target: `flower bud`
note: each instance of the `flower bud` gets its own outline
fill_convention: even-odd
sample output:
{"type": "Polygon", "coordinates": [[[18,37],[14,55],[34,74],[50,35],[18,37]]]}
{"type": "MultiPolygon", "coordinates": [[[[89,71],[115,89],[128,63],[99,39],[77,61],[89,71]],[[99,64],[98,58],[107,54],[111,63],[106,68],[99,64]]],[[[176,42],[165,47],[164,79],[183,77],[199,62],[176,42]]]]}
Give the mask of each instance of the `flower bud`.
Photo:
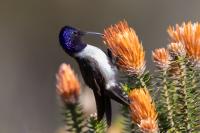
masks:
{"type": "Polygon", "coordinates": [[[65,63],[61,64],[58,72],[56,75],[57,83],[56,85],[58,94],[59,94],[64,102],[69,103],[74,103],[76,102],[78,97],[80,93],[80,84],[77,78],[74,73],[75,72],[71,69],[70,65],[64,64],[65,63]]]}

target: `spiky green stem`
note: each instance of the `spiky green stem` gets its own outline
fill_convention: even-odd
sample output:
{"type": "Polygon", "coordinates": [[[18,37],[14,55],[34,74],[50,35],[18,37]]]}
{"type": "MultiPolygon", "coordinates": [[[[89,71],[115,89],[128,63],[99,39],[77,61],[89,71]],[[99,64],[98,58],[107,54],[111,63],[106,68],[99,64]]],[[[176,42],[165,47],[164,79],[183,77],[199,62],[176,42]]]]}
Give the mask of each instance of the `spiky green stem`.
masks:
{"type": "Polygon", "coordinates": [[[185,125],[186,129],[187,132],[190,133],[191,131],[191,126],[189,122],[189,118],[188,107],[188,99],[187,88],[186,84],[187,80],[186,73],[187,75],[186,71],[186,67],[184,63],[185,62],[181,62],[181,71],[182,69],[181,73],[181,77],[182,79],[180,84],[181,84],[180,92],[181,91],[182,91],[183,99],[184,103],[183,101],[183,109],[182,107],[183,111],[183,117],[184,121],[183,124],[185,125]]]}
{"type": "Polygon", "coordinates": [[[188,70],[186,71],[188,71],[187,75],[188,79],[188,92],[187,90],[188,94],[188,103],[189,117],[190,115],[189,119],[191,124],[190,123],[191,127],[191,132],[194,132],[195,133],[199,131],[200,121],[200,101],[199,94],[200,96],[199,87],[199,83],[198,74],[199,74],[198,70],[194,68],[194,67],[189,64],[187,66],[188,70]]]}
{"type": "Polygon", "coordinates": [[[107,127],[106,121],[104,119],[100,121],[97,120],[97,116],[93,116],[95,115],[91,116],[90,117],[88,121],[88,129],[87,133],[106,133],[107,127]]]}
{"type": "Polygon", "coordinates": [[[64,112],[65,120],[67,127],[67,131],[75,133],[79,133],[84,132],[83,130],[85,125],[84,120],[84,116],[81,106],[80,107],[79,103],[74,103],[76,104],[65,104],[64,112]]]}
{"type": "Polygon", "coordinates": [[[156,77],[157,81],[156,85],[158,88],[158,89],[155,96],[156,100],[157,110],[158,108],[159,116],[160,128],[161,132],[168,132],[170,128],[170,131],[174,132],[176,131],[174,119],[174,107],[173,103],[174,99],[174,94],[173,96],[174,91],[172,87],[172,81],[169,76],[168,71],[169,71],[168,68],[163,68],[165,69],[158,70],[157,76],[156,77]]]}
{"type": "Polygon", "coordinates": [[[168,89],[167,78],[167,70],[164,70],[163,75],[163,84],[164,96],[166,100],[165,105],[166,103],[167,113],[167,117],[170,123],[170,127],[173,128],[174,126],[173,113],[172,106],[170,100],[169,89],[168,91],[169,87],[168,89]]]}
{"type": "Polygon", "coordinates": [[[144,81],[143,77],[141,77],[139,78],[141,86],[141,87],[146,88],[147,88],[146,83],[144,81]]]}

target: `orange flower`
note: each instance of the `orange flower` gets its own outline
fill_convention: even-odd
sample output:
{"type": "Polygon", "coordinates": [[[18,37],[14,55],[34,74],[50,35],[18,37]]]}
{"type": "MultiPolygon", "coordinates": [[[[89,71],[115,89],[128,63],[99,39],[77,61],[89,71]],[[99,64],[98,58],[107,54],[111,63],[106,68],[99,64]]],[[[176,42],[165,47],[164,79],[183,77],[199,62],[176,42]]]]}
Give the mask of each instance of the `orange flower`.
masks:
{"type": "Polygon", "coordinates": [[[147,89],[143,88],[139,88],[141,89],[133,89],[129,94],[129,98],[131,102],[130,106],[132,115],[132,119],[140,128],[142,132],[147,133],[154,133],[158,132],[157,115],[156,109],[155,108],[155,104],[154,104],[152,99],[147,89]]]}
{"type": "Polygon", "coordinates": [[[157,67],[161,69],[168,68],[170,63],[170,58],[171,58],[168,52],[165,48],[158,48],[160,49],[155,49],[154,53],[153,51],[152,53],[153,61],[156,63],[157,67]]]}
{"type": "Polygon", "coordinates": [[[172,56],[183,56],[183,58],[186,54],[185,48],[184,45],[179,42],[180,43],[170,43],[167,47],[169,51],[172,56]]]}
{"type": "Polygon", "coordinates": [[[186,23],[183,23],[181,26],[177,25],[176,24],[176,28],[170,26],[168,29],[168,32],[171,38],[172,42],[179,43],[179,42],[183,44],[184,45],[186,50],[186,54],[192,62],[193,63],[200,66],[200,24],[198,22],[193,24],[190,22],[186,23]]]}
{"type": "Polygon", "coordinates": [[[80,92],[80,84],[74,73],[75,72],[71,69],[70,65],[64,64],[65,63],[61,64],[58,72],[56,76],[57,80],[57,84],[56,85],[58,94],[60,95],[64,102],[69,103],[75,103],[77,100],[78,96],[80,92]]]}
{"type": "Polygon", "coordinates": [[[198,44],[190,46],[188,49],[190,49],[187,51],[190,51],[191,55],[190,56],[192,63],[199,68],[200,68],[200,43],[198,43],[198,44]]]}
{"type": "Polygon", "coordinates": [[[138,37],[133,29],[129,27],[126,21],[120,21],[119,23],[109,27],[104,30],[104,42],[112,52],[113,56],[117,59],[116,65],[122,70],[126,72],[130,75],[140,75],[144,72],[145,68],[145,52],[144,52],[142,44],[139,41],[138,37]]]}

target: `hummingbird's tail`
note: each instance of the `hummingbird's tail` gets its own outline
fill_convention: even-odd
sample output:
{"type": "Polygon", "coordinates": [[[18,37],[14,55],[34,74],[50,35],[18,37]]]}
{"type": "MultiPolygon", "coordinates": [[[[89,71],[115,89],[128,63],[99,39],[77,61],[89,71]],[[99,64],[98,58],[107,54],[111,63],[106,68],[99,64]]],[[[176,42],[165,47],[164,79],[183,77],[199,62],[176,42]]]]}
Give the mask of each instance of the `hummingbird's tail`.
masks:
{"type": "Polygon", "coordinates": [[[110,98],[106,96],[105,99],[105,112],[106,118],[107,126],[110,127],[112,119],[112,112],[111,103],[111,99],[110,98]]]}
{"type": "Polygon", "coordinates": [[[103,119],[104,113],[106,116],[106,120],[108,127],[110,127],[112,118],[112,114],[111,101],[110,97],[103,95],[99,95],[97,92],[93,91],[94,93],[96,103],[97,113],[97,117],[98,121],[101,121],[103,119]]]}
{"type": "Polygon", "coordinates": [[[105,111],[105,102],[104,95],[100,95],[95,91],[93,91],[95,99],[97,112],[97,117],[98,121],[101,121],[103,119],[105,111]]]}

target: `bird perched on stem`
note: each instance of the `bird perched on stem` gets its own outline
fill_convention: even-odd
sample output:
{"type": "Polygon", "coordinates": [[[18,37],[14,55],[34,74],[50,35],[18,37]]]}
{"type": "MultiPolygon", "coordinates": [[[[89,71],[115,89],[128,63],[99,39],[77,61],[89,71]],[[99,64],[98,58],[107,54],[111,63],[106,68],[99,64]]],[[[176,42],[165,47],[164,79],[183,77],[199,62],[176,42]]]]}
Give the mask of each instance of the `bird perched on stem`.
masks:
{"type": "Polygon", "coordinates": [[[111,122],[112,111],[111,108],[111,99],[112,99],[124,105],[129,105],[129,102],[126,96],[125,98],[124,95],[120,85],[118,83],[116,79],[116,71],[115,67],[112,63],[111,58],[111,54],[109,53],[110,56],[108,56],[100,49],[96,47],[83,42],[82,40],[82,36],[89,34],[103,36],[103,34],[94,32],[84,32],[77,29],[69,26],[66,26],[61,29],[59,36],[59,40],[62,47],[68,55],[69,55],[74,58],[75,58],[79,65],[82,75],[83,78],[85,82],[93,91],[96,102],[98,120],[101,120],[105,113],[106,117],[108,126],[110,126],[111,122]]]}

